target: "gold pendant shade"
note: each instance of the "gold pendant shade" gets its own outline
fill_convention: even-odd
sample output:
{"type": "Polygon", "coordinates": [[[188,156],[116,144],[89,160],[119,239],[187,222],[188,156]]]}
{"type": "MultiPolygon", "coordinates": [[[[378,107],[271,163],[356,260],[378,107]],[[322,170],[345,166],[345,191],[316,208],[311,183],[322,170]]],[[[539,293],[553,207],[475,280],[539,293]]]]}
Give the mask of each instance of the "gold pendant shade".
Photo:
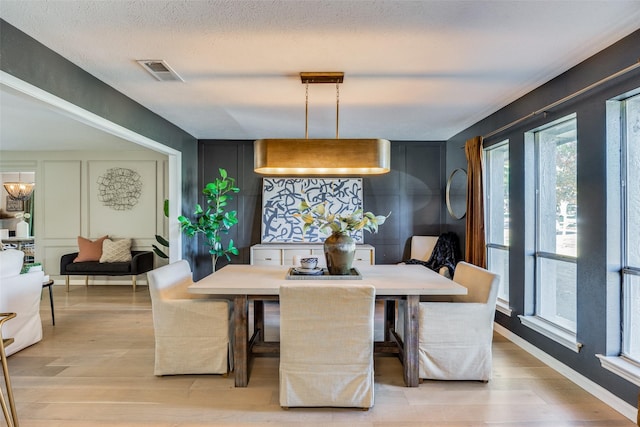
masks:
{"type": "Polygon", "coordinates": [[[338,175],[383,174],[390,171],[390,141],[383,139],[261,139],[254,142],[254,164],[256,173],[267,175],[338,175]]]}
{"type": "Polygon", "coordinates": [[[390,142],[385,139],[357,139],[339,138],[338,128],[339,118],[339,84],[343,82],[344,73],[338,72],[319,73],[313,72],[304,72],[300,74],[302,82],[307,85],[307,93],[305,107],[305,139],[259,139],[254,142],[254,172],[265,175],[364,175],[383,174],[390,171],[390,142]],[[336,83],[336,139],[308,139],[308,85],[317,83],[336,83]]]}

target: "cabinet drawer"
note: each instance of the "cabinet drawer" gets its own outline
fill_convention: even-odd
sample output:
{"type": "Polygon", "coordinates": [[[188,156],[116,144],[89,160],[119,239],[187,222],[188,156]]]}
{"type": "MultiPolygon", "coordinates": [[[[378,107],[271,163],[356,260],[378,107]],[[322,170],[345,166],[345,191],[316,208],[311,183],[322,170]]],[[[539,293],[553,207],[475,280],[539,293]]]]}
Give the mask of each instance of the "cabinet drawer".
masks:
{"type": "Polygon", "coordinates": [[[354,258],[354,264],[360,264],[369,265],[373,264],[372,260],[371,259],[371,252],[370,250],[362,249],[357,249],[354,258]]]}
{"type": "Polygon", "coordinates": [[[283,265],[294,265],[294,257],[302,258],[303,257],[309,257],[313,252],[309,249],[285,249],[283,252],[283,265]]]}
{"type": "Polygon", "coordinates": [[[252,251],[252,264],[259,265],[281,265],[281,251],[278,249],[260,249],[252,251]]]}

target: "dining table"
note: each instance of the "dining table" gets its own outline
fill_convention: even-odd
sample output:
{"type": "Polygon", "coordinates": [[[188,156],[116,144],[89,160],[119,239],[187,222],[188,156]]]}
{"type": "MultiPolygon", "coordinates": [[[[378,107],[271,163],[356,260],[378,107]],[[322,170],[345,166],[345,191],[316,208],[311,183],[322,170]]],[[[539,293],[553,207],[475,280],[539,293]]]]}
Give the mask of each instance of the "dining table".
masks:
{"type": "MultiPolygon", "coordinates": [[[[317,276],[295,277],[298,283],[345,284],[345,280],[374,286],[377,299],[385,300],[384,341],[375,343],[375,351],[397,353],[403,367],[404,383],[409,387],[417,387],[419,383],[419,367],[418,346],[419,328],[418,315],[420,296],[447,295],[463,295],[467,293],[467,288],[421,265],[395,264],[357,266],[355,277],[323,277],[320,282],[317,276]],[[400,337],[396,330],[396,304],[398,300],[406,302],[397,306],[404,312],[402,317],[404,336],[400,337]]],[[[290,266],[269,266],[238,264],[229,264],[189,286],[189,292],[197,294],[206,294],[233,301],[233,359],[235,387],[247,387],[249,380],[249,365],[251,356],[260,353],[279,354],[279,342],[264,342],[264,301],[278,300],[280,286],[292,279],[290,266]],[[249,302],[253,302],[254,314],[254,323],[253,334],[249,337],[249,302]]]]}

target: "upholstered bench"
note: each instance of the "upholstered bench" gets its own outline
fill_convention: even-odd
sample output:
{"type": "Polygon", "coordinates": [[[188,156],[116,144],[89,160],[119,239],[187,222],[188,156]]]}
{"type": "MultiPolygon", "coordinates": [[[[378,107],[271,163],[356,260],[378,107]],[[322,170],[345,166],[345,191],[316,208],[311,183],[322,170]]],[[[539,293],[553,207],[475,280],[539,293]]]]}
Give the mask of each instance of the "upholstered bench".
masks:
{"type": "Polygon", "coordinates": [[[88,276],[125,276],[130,275],[132,279],[133,290],[136,291],[136,279],[137,275],[145,273],[153,269],[154,255],[152,251],[131,251],[132,258],[130,262],[104,262],[92,261],[74,262],[79,253],[77,252],[66,254],[61,257],[60,266],[60,275],[66,275],[66,290],[69,291],[69,281],[71,275],[80,275],[85,276],[85,285],[88,286],[88,276]]]}

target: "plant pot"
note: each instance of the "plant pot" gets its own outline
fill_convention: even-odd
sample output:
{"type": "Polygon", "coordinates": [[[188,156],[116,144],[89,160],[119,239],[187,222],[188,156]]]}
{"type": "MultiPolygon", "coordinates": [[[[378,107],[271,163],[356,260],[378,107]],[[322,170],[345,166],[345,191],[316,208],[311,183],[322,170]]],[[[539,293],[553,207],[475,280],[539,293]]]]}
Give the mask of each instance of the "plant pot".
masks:
{"type": "Polygon", "coordinates": [[[334,233],[325,239],[324,248],[326,263],[329,274],[334,275],[348,275],[351,273],[351,269],[356,249],[356,245],[354,239],[346,233],[334,233]]]}

